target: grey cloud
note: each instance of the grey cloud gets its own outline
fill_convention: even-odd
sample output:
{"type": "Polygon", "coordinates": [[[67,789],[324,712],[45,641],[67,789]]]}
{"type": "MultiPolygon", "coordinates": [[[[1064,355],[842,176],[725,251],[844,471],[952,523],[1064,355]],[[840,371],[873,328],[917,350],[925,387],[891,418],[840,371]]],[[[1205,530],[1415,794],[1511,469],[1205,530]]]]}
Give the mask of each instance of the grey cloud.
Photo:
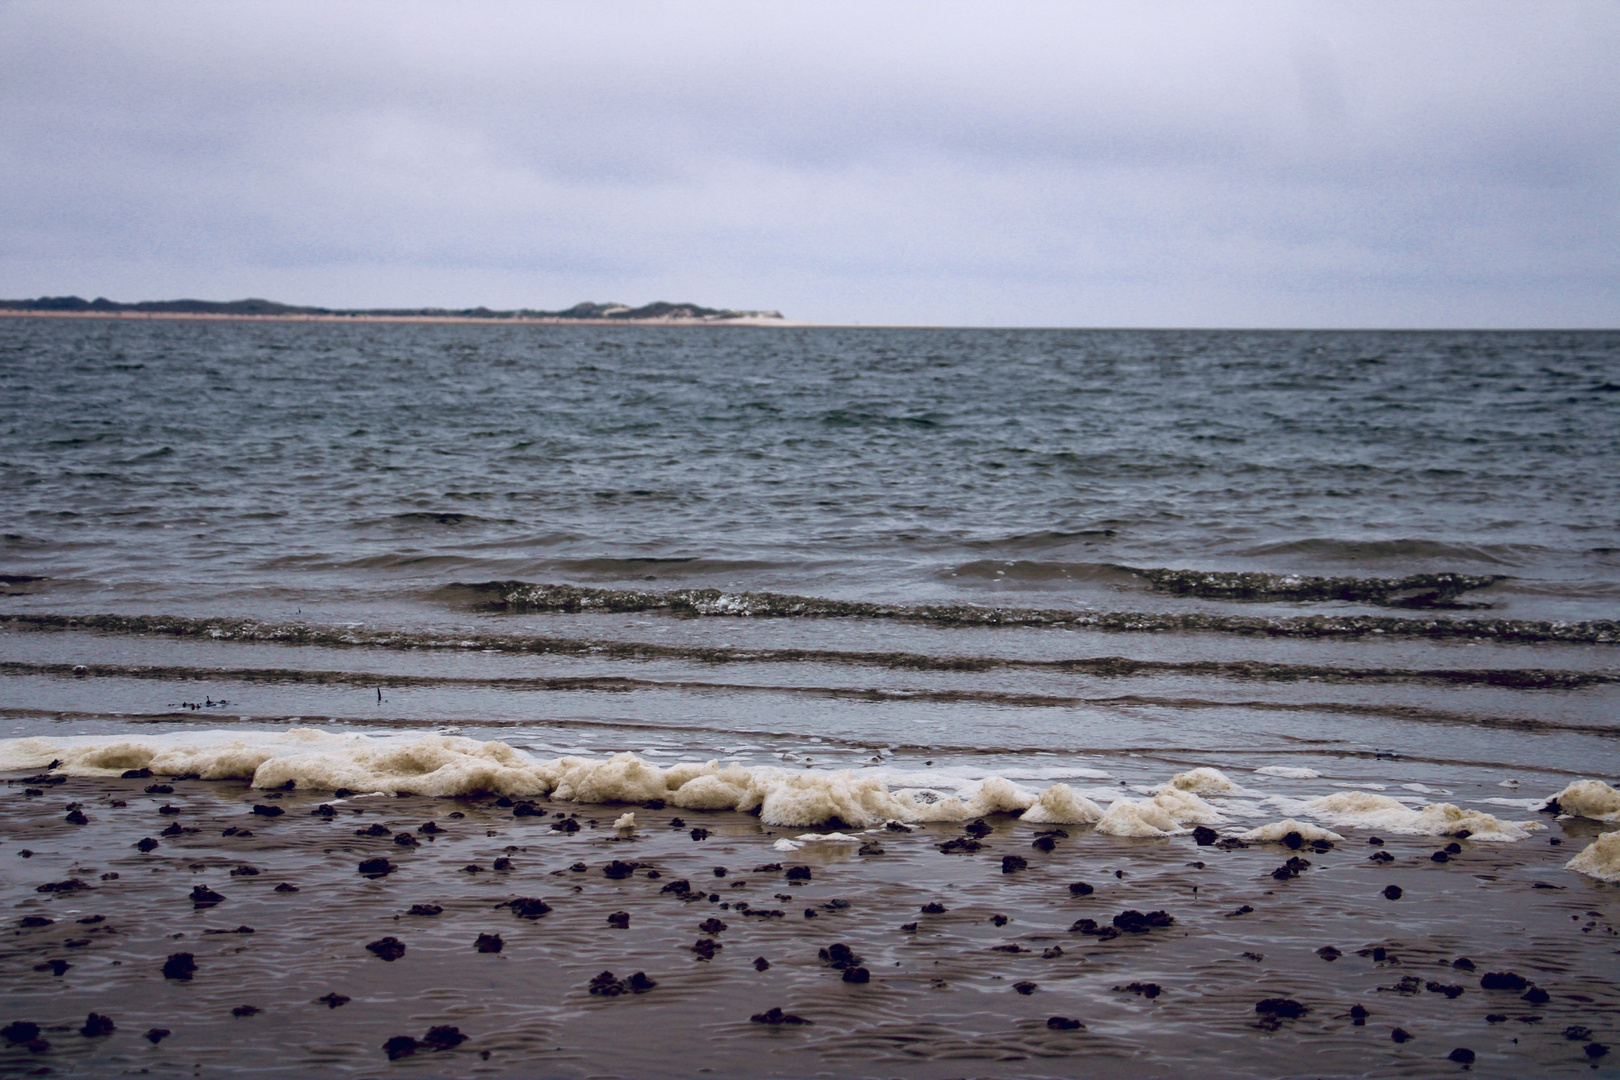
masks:
{"type": "Polygon", "coordinates": [[[99,292],[122,297],[263,294],[298,302],[564,304],[580,298],[688,298],[829,320],[1147,324],[1613,324],[1619,306],[1620,92],[1606,73],[1620,42],[1620,9],[1598,4],[520,4],[89,4],[66,2],[0,6],[0,294],[99,292]]]}

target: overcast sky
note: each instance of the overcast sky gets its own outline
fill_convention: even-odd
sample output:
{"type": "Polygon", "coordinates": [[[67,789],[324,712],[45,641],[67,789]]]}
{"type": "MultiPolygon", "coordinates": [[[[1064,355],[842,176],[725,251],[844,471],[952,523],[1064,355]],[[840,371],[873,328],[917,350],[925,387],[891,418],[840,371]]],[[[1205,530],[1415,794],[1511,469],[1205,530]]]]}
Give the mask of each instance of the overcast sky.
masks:
{"type": "Polygon", "coordinates": [[[567,306],[579,300],[691,300],[720,306],[774,308],[808,321],[1083,326],[1620,326],[1620,3],[1167,3],[791,3],[304,3],[0,1],[0,297],[71,293],[120,299],[261,297],[332,306],[567,306]]]}

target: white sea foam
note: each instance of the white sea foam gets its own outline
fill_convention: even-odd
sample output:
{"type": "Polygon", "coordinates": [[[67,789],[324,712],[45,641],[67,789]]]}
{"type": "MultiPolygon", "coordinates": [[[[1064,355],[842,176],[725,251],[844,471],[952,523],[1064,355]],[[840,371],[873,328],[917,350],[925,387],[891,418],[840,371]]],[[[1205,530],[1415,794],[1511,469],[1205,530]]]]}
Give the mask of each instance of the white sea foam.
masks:
{"type": "Polygon", "coordinates": [[[1261,775],[1292,779],[1318,779],[1322,774],[1314,769],[1299,767],[1277,766],[1265,766],[1254,770],[1256,774],[1261,775]]]}
{"type": "Polygon", "coordinates": [[[1524,839],[1530,831],[1545,828],[1541,823],[1533,821],[1518,822],[1504,821],[1481,811],[1462,809],[1450,803],[1435,803],[1413,808],[1394,798],[1364,792],[1350,791],[1336,793],[1317,799],[1291,804],[1298,812],[1339,827],[1356,827],[1407,835],[1452,835],[1466,830],[1475,841],[1504,842],[1524,839]]]}
{"type": "Polygon", "coordinates": [[[613,829],[635,829],[636,823],[634,812],[627,812],[616,819],[613,824],[613,829]]]}
{"type": "Polygon", "coordinates": [[[1289,818],[1235,834],[1238,839],[1255,842],[1280,843],[1290,832],[1297,833],[1305,841],[1326,840],[1336,842],[1343,841],[1344,837],[1313,824],[1289,818]]]}
{"type": "Polygon", "coordinates": [[[1557,800],[1563,814],[1609,822],[1620,822],[1620,792],[1608,784],[1597,780],[1580,780],[1570,784],[1551,798],[1557,800]]]}
{"type": "Polygon", "coordinates": [[[1070,824],[1089,824],[1097,822],[1105,815],[1099,804],[1080,794],[1067,784],[1057,783],[1041,792],[1035,803],[1024,812],[1022,820],[1033,823],[1070,824]]]}
{"type": "Polygon", "coordinates": [[[1599,837],[1566,864],[1566,868],[1605,882],[1620,883],[1620,832],[1608,832],[1599,837]]]}
{"type": "Polygon", "coordinates": [[[1158,790],[1162,791],[1171,790],[1185,792],[1197,795],[1229,795],[1233,794],[1252,795],[1258,794],[1244,789],[1218,770],[1208,767],[1200,767],[1177,774],[1158,790]]]}
{"type": "Polygon", "coordinates": [[[720,764],[716,761],[681,761],[664,769],[627,752],[603,760],[570,755],[544,761],[504,743],[462,737],[337,734],[302,727],[280,732],[188,732],[118,740],[90,737],[34,738],[0,742],[0,772],[36,769],[60,760],[60,771],[71,775],[108,776],[143,767],[160,774],[246,780],[256,787],[275,787],[291,781],[301,788],[451,796],[483,791],[517,797],[550,795],[558,800],[595,803],[637,803],[658,799],[685,809],[757,811],[765,824],[815,827],[835,818],[862,828],[889,821],[958,821],[998,812],[1020,812],[1037,803],[1037,793],[995,776],[975,780],[940,777],[953,792],[891,790],[893,783],[913,778],[886,770],[800,770],[720,764]]]}
{"type": "MultiPolygon", "coordinates": [[[[659,801],[684,809],[756,812],[767,825],[813,827],[837,820],[860,830],[888,822],[956,822],[994,813],[1022,813],[1029,823],[1094,824],[1103,834],[1137,837],[1178,835],[1198,824],[1220,824],[1229,818],[1202,796],[1254,796],[1215,769],[1200,768],[1181,773],[1139,798],[1121,797],[1124,789],[1075,789],[1061,782],[1036,791],[999,776],[963,775],[967,770],[799,769],[681,760],[663,768],[628,752],[604,758],[566,755],[546,760],[503,743],[456,736],[335,734],[308,727],[274,732],[203,731],[114,739],[87,736],[0,741],[0,772],[38,769],[57,759],[69,775],[107,776],[142,767],[159,774],[245,780],[262,789],[292,782],[304,789],[453,796],[479,792],[602,804],[659,801]]],[[[1477,840],[1519,840],[1539,823],[1502,821],[1490,815],[1441,803],[1414,809],[1394,799],[1356,790],[1303,802],[1272,798],[1289,815],[1310,817],[1335,826],[1365,826],[1395,833],[1440,834],[1469,830],[1477,840]]],[[[1593,780],[1566,788],[1568,811],[1595,814],[1620,810],[1620,792],[1593,780]]],[[[1234,800],[1225,810],[1253,817],[1256,804],[1234,800]]]]}
{"type": "Polygon", "coordinates": [[[1097,822],[1096,832],[1111,835],[1133,837],[1161,837],[1186,833],[1191,825],[1220,823],[1226,820],[1221,813],[1196,794],[1168,786],[1150,799],[1121,799],[1113,803],[1097,822]]]}

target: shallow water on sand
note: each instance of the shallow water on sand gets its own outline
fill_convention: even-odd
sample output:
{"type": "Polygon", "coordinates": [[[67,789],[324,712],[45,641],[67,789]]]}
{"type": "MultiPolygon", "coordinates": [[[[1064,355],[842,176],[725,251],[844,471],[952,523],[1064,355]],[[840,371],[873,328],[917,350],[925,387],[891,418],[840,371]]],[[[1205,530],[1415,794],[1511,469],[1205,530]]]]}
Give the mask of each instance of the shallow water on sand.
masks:
{"type": "Polygon", "coordinates": [[[1479,334],[726,330],[0,322],[0,739],[60,740],[27,764],[1,741],[0,887],[15,912],[0,939],[0,1018],[50,1025],[48,1052],[0,1045],[0,1067],[276,1075],[404,1070],[444,1075],[1150,1075],[1434,1075],[1462,1045],[1484,1075],[1614,1072],[1588,1045],[1615,1045],[1617,887],[1563,868],[1606,823],[1533,811],[1573,779],[1620,777],[1620,444],[1613,421],[1620,339],[1605,333],[1479,334]],[[640,809],[634,833],[610,829],[625,806],[546,802],[593,824],[570,836],[481,796],[348,799],[332,823],[308,811],[333,797],[312,770],[278,800],[243,787],[254,766],[149,797],[141,781],[67,764],[62,785],[22,782],[83,741],[271,744],[302,728],[386,738],[456,734],[544,759],[617,754],[871,780],[945,800],[1001,776],[1030,794],[1067,783],[1106,809],[1198,766],[1220,767],[1244,791],[1210,796],[1225,836],[1294,815],[1312,799],[1354,790],[1550,825],[1514,843],[1396,834],[1314,818],[1346,838],[1293,879],[1271,877],[1291,850],[1197,846],[1187,821],[1164,837],[1123,837],[1072,822],[1050,853],[1030,847],[1042,827],[992,811],[984,851],[941,854],[962,821],[871,834],[881,856],[833,840],[779,852],[776,840],[840,827],[726,810],[640,809]],[[1068,927],[1131,909],[1168,911],[1174,926],[1103,941],[1068,927]],[[457,1024],[467,1044],[387,1062],[384,1039],[457,1024]],[[681,902],[645,876],[603,877],[612,858],[638,861],[719,897],[681,902]],[[1510,968],[1548,989],[1545,1004],[1479,988],[1479,973],[1510,968]],[[375,820],[395,833],[432,819],[450,831],[410,849],[352,832],[375,820]],[[841,940],[865,959],[872,981],[849,985],[816,951],[841,940]],[[607,998],[586,992],[601,970],[651,975],[655,990],[607,998]],[[691,951],[698,922],[719,912],[723,950],[705,961],[691,951]],[[194,980],[165,980],[157,968],[175,950],[197,955],[194,980]],[[554,910],[531,924],[494,904],[543,896],[554,910]],[[360,857],[388,852],[402,869],[375,881],[354,872],[360,857]],[[773,1004],[815,1022],[786,1028],[748,1021],[773,1004]],[[1310,1012],[1269,1023],[1255,1003],[1280,996],[1310,1012]],[[178,819],[189,829],[146,854],[131,845],[178,819]],[[113,1036],[78,1035],[89,1010],[115,1016],[113,1036]],[[775,862],[813,867],[810,884],[752,869],[775,862]],[[185,895],[201,881],[229,900],[194,912],[185,895]],[[389,934],[409,951],[384,963],[363,946],[389,934]],[[413,902],[442,905],[441,916],[397,919],[413,902]],[[502,933],[501,954],[475,952],[478,933],[502,933]],[[733,915],[737,898],[783,917],[733,915]],[[36,892],[77,876],[89,891],[36,892]]]}

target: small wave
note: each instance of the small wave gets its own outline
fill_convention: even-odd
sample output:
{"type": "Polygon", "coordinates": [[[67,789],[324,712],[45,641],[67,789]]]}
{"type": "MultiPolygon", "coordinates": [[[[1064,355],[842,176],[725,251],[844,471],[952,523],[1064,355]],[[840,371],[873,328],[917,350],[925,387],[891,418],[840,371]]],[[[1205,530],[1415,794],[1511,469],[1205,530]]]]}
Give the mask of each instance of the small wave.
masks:
{"type": "Polygon", "coordinates": [[[1537,554],[1537,548],[1520,545],[1465,545],[1425,539],[1351,540],[1328,538],[1309,538],[1260,544],[1234,553],[1245,556],[1268,557],[1283,555],[1300,555],[1319,560],[1352,564],[1422,560],[1466,562],[1500,565],[1520,565],[1537,554]]]}
{"type": "Polygon", "coordinates": [[[943,579],[957,578],[1045,583],[1100,582],[1128,582],[1136,572],[1124,567],[1103,563],[981,559],[948,567],[936,575],[943,579]]]}
{"type": "Polygon", "coordinates": [[[483,609],[515,613],[656,612],[685,617],[817,618],[869,618],[967,627],[1034,626],[1126,632],[1201,632],[1323,638],[1383,635],[1441,638],[1455,637],[1522,642],[1614,643],[1620,640],[1620,621],[1600,620],[1567,623],[1516,619],[1409,618],[1371,615],[1249,616],[1199,612],[1167,613],[1010,608],[960,604],[886,604],[763,592],[731,592],[710,588],[667,590],[617,590],[563,584],[504,581],[451,587],[477,590],[488,598],[483,609]]]}
{"type": "MultiPolygon", "coordinates": [[[[1456,686],[1475,685],[1528,690],[1562,690],[1620,683],[1620,673],[1553,669],[1416,669],[1298,665],[1256,661],[1165,661],[1113,656],[1041,660],[978,655],[970,656],[800,648],[743,648],[517,634],[452,634],[217,618],[100,614],[82,615],[0,612],[0,626],[43,632],[91,631],[99,633],[201,638],[222,642],[266,643],[337,648],[479,650],[540,655],[584,656],[618,660],[672,659],[712,664],[744,663],[861,665],[912,671],[982,672],[999,669],[1050,671],[1120,678],[1166,675],[1191,675],[1263,682],[1386,683],[1414,682],[1456,686]]],[[[1587,628],[1584,638],[1568,634],[1559,641],[1610,641],[1620,634],[1613,624],[1587,628]]]]}
{"type": "Polygon", "coordinates": [[[1046,530],[1012,535],[1000,538],[969,541],[963,545],[968,548],[981,550],[1036,551],[1068,546],[1076,543],[1087,544],[1115,538],[1119,533],[1110,523],[1104,522],[1095,527],[1075,530],[1046,530]]]}
{"type": "Polygon", "coordinates": [[[1222,572],[1121,566],[1117,569],[1148,581],[1154,590],[1182,596],[1238,601],[1350,602],[1409,609],[1482,609],[1491,605],[1458,601],[1461,594],[1490,586],[1506,579],[1505,575],[1472,575],[1448,572],[1416,574],[1397,578],[1325,577],[1255,572],[1222,572]]]}

